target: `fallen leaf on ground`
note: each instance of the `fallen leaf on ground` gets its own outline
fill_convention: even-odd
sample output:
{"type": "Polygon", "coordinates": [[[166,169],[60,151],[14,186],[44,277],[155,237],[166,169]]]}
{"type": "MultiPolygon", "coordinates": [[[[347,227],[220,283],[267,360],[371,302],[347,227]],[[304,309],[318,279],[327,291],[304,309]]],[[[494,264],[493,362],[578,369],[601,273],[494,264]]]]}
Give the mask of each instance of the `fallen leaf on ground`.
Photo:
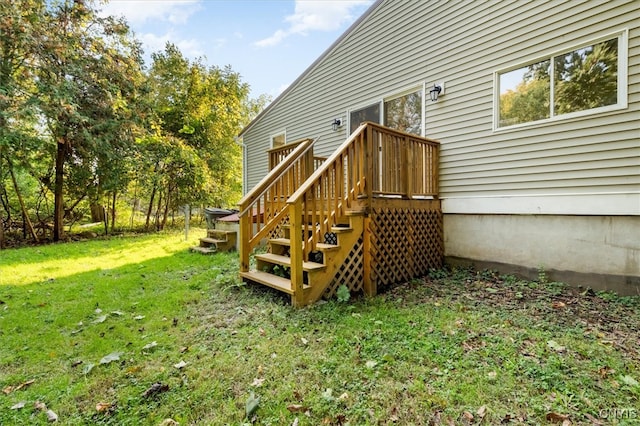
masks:
{"type": "Polygon", "coordinates": [[[138,315],[134,317],[134,320],[141,320],[145,318],[146,317],[142,315],[138,315]]]}
{"type": "Polygon", "coordinates": [[[121,311],[117,311],[118,310],[114,311],[109,312],[113,315],[120,316],[124,315],[121,311]]]}
{"type": "Polygon", "coordinates": [[[45,411],[47,409],[46,404],[43,403],[39,401],[36,401],[34,404],[34,408],[41,411],[45,411]]]}
{"type": "Polygon", "coordinates": [[[372,369],[376,367],[378,363],[377,362],[373,360],[370,360],[366,362],[365,365],[368,369],[372,369]]]}
{"type": "Polygon", "coordinates": [[[466,411],[463,413],[463,417],[466,421],[471,422],[473,422],[474,418],[474,417],[470,412],[466,411]]]}
{"type": "Polygon", "coordinates": [[[180,353],[184,353],[188,351],[189,349],[189,347],[187,346],[183,347],[180,348],[180,353]]]}
{"type": "Polygon", "coordinates": [[[302,339],[301,337],[301,340],[302,344],[306,346],[309,343],[307,339],[303,337],[302,339]]]}
{"type": "Polygon", "coordinates": [[[17,391],[25,388],[29,386],[35,382],[35,379],[31,379],[27,381],[22,383],[15,388],[14,390],[17,391]]]}
{"type": "Polygon", "coordinates": [[[292,412],[293,413],[297,413],[306,411],[306,409],[303,405],[297,404],[291,404],[287,406],[288,411],[292,412]]]}
{"type": "Polygon", "coordinates": [[[85,365],[83,369],[83,374],[87,375],[95,366],[95,364],[93,363],[89,363],[85,365]]]}
{"type": "Polygon", "coordinates": [[[185,361],[181,360],[179,363],[175,364],[174,363],[174,367],[177,369],[181,369],[188,365],[187,364],[185,361]]]}
{"type": "Polygon", "coordinates": [[[484,405],[478,409],[476,414],[480,417],[482,418],[483,417],[486,415],[487,407],[484,405]]]}
{"type": "Polygon", "coordinates": [[[46,412],[47,420],[50,422],[57,422],[58,420],[58,415],[54,412],[52,410],[48,409],[46,412]]]}
{"type": "Polygon", "coordinates": [[[557,423],[561,423],[570,418],[566,415],[559,414],[557,413],[551,412],[546,415],[546,420],[552,422],[557,423]]]}
{"type": "Polygon", "coordinates": [[[156,341],[152,341],[152,342],[142,347],[143,350],[148,350],[153,348],[157,346],[157,342],[156,341]]]}
{"type": "Polygon", "coordinates": [[[10,407],[11,410],[17,410],[21,409],[25,407],[26,403],[25,401],[21,401],[17,403],[10,407]]]}
{"type": "Polygon", "coordinates": [[[559,353],[562,353],[566,351],[566,347],[559,344],[553,340],[549,340],[547,343],[547,346],[551,349],[559,353]]]}
{"type": "Polygon", "coordinates": [[[93,321],[91,322],[94,324],[105,322],[107,315],[101,315],[93,321]]]}
{"type": "Polygon", "coordinates": [[[114,361],[116,361],[120,360],[120,356],[124,353],[122,352],[112,352],[101,359],[99,363],[102,364],[108,364],[114,361]]]}
{"type": "Polygon", "coordinates": [[[266,379],[263,379],[255,378],[252,383],[251,386],[258,387],[262,385],[265,380],[266,379]]]}
{"type": "Polygon", "coordinates": [[[254,393],[255,392],[251,392],[249,397],[246,402],[245,407],[245,413],[247,418],[249,418],[257,409],[259,405],[260,400],[260,396],[256,397],[254,393]]]}
{"type": "Polygon", "coordinates": [[[152,384],[150,388],[149,388],[143,393],[143,397],[147,398],[163,392],[165,392],[169,390],[169,386],[160,382],[155,382],[157,383],[152,384]]]}
{"type": "Polygon", "coordinates": [[[552,307],[555,309],[560,309],[566,307],[566,304],[564,302],[558,301],[556,301],[552,303],[552,307]]]}
{"type": "Polygon", "coordinates": [[[170,418],[166,418],[168,419],[164,419],[163,422],[161,422],[159,426],[175,426],[180,424],[174,420],[170,418]]]}
{"type": "Polygon", "coordinates": [[[112,405],[111,403],[103,402],[98,402],[100,403],[96,404],[96,411],[101,412],[105,411],[110,409],[112,405]]]}
{"type": "Polygon", "coordinates": [[[598,371],[599,374],[603,379],[612,374],[616,371],[607,366],[604,367],[601,367],[598,371]]]}

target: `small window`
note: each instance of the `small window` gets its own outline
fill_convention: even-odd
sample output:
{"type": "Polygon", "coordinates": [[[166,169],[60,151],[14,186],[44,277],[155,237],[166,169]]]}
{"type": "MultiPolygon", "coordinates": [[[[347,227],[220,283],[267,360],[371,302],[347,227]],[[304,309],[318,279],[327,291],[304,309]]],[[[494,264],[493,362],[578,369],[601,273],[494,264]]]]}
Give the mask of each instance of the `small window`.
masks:
{"type": "Polygon", "coordinates": [[[286,144],[286,132],[282,132],[271,136],[271,148],[275,148],[283,146],[286,144]]]}
{"type": "Polygon", "coordinates": [[[626,82],[619,72],[621,61],[620,44],[623,38],[620,36],[571,50],[506,72],[498,73],[499,99],[497,127],[503,127],[526,123],[588,111],[596,113],[607,107],[626,104],[626,100],[622,96],[626,82]]]}
{"type": "Polygon", "coordinates": [[[412,134],[421,135],[422,131],[422,95],[423,91],[421,89],[384,101],[384,125],[391,128],[412,134]]]}
{"type": "Polygon", "coordinates": [[[362,122],[368,121],[376,123],[380,123],[380,103],[376,103],[366,107],[356,110],[350,112],[350,133],[352,133],[359,127],[362,122]]]}

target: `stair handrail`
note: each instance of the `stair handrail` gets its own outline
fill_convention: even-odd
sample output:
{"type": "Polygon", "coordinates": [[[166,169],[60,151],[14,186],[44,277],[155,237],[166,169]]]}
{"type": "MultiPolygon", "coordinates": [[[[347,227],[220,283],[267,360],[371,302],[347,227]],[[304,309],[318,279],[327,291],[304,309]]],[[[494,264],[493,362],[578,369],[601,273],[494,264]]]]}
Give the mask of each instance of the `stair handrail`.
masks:
{"type": "Polygon", "coordinates": [[[290,224],[291,281],[294,292],[301,291],[303,286],[302,262],[307,259],[324,236],[345,217],[347,212],[355,208],[365,211],[372,206],[372,197],[387,197],[408,199],[417,198],[437,198],[437,174],[439,142],[415,135],[387,128],[376,123],[364,122],[344,142],[288,199],[290,224]],[[420,178],[419,174],[427,174],[420,178]]]}
{"type": "Polygon", "coordinates": [[[264,206],[261,206],[261,201],[271,189],[276,197],[289,197],[287,191],[281,192],[284,186],[293,186],[294,182],[283,182],[287,176],[296,175],[290,171],[296,167],[302,171],[301,181],[304,181],[313,169],[313,155],[308,155],[319,138],[312,139],[304,139],[297,142],[297,147],[275,167],[250,191],[239,201],[240,237],[241,270],[245,272],[249,270],[249,252],[270,232],[278,225],[280,220],[286,217],[289,207],[286,202],[280,203],[276,207],[278,211],[267,211],[266,205],[271,203],[265,198],[264,206]],[[255,235],[253,231],[253,222],[257,222],[255,235]],[[256,221],[252,220],[255,213],[256,221]],[[260,226],[262,219],[264,223],[260,226]]]}
{"type": "Polygon", "coordinates": [[[293,143],[298,145],[287,157],[262,178],[260,182],[255,186],[242,198],[238,204],[240,209],[239,217],[243,216],[250,208],[253,202],[264,194],[278,177],[290,169],[293,163],[312,148],[318,138],[316,140],[307,138],[293,143]]]}

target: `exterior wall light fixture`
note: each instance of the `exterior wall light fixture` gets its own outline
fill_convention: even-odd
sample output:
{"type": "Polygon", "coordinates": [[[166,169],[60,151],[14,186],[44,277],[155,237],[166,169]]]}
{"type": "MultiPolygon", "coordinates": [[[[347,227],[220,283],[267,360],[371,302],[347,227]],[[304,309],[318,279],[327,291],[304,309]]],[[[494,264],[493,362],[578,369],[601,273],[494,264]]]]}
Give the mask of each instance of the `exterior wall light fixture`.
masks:
{"type": "Polygon", "coordinates": [[[342,119],[339,118],[335,118],[332,123],[332,129],[333,131],[337,131],[342,125],[342,119]]]}
{"type": "Polygon", "coordinates": [[[437,101],[439,96],[443,90],[443,88],[441,84],[434,84],[432,88],[429,91],[429,95],[432,102],[436,102],[437,101]]]}

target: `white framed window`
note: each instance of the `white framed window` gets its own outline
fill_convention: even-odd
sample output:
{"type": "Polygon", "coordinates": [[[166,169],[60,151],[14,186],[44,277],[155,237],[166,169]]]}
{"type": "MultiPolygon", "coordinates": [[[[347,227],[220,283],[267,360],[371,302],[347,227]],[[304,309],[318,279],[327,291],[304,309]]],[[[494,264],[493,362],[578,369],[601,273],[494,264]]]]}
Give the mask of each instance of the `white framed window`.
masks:
{"type": "Polygon", "coordinates": [[[282,131],[275,133],[270,136],[270,148],[275,148],[283,146],[286,144],[286,132],[287,131],[283,130],[282,131]]]}
{"type": "Polygon", "coordinates": [[[352,109],[348,112],[349,122],[349,133],[353,133],[363,121],[368,121],[378,123],[397,130],[418,135],[424,135],[425,111],[425,84],[400,91],[399,91],[384,97],[379,101],[370,103],[364,106],[352,109]]]}
{"type": "Polygon", "coordinates": [[[499,71],[494,74],[494,130],[594,114],[627,107],[627,47],[628,31],[624,30],[566,48],[543,57],[499,71]]]}
{"type": "Polygon", "coordinates": [[[379,101],[360,108],[354,109],[349,112],[349,134],[353,133],[363,122],[368,121],[376,123],[381,123],[381,102],[379,101]]]}
{"type": "Polygon", "coordinates": [[[383,102],[383,124],[388,127],[408,133],[419,135],[423,135],[424,111],[424,85],[421,87],[417,87],[387,98],[383,102]]]}

